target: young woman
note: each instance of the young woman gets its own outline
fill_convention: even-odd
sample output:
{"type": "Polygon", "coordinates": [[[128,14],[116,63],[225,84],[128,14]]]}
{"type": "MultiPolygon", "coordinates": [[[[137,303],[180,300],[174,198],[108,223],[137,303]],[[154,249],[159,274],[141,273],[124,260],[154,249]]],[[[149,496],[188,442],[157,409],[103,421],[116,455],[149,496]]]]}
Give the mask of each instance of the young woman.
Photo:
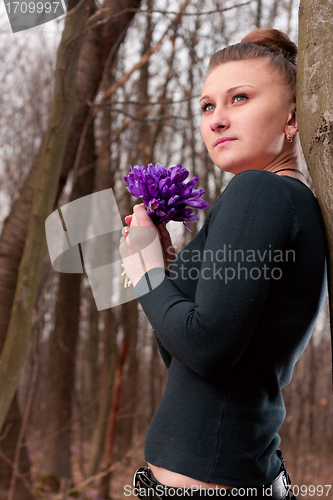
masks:
{"type": "Polygon", "coordinates": [[[145,499],[148,489],[153,497],[212,495],[281,499],[294,498],[279,446],[281,441],[278,431],[286,415],[281,389],[291,381],[294,366],[306,347],[327,294],[326,271],[326,239],[318,202],[300,171],[295,98],[297,48],[286,35],[277,30],[268,29],[253,31],[240,43],[218,51],[211,58],[200,101],[202,112],[201,133],[211,158],[218,168],[235,174],[212,207],[200,231],[172,262],[173,251],[169,233],[163,225],[157,230],[141,204],[134,207],[134,214],[125,218],[130,227],[120,245],[121,255],[131,244],[131,232],[134,226],[149,226],[158,233],[164,249],[165,266],[153,252],[145,258],[145,268],[123,261],[137,296],[153,328],[161,355],[168,369],[168,378],[164,395],[149,427],[145,443],[145,458],[149,467],[137,469],[135,479],[141,487],[141,496],[145,499]],[[159,284],[146,293],[146,277],[159,284]]]}

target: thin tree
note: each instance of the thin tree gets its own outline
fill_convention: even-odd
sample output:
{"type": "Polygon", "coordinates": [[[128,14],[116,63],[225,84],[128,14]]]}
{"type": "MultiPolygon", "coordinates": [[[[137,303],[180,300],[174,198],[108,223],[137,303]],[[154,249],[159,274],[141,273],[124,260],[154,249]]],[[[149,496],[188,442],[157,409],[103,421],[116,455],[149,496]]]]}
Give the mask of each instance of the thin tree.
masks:
{"type": "MultiPolygon", "coordinates": [[[[71,422],[72,414],[75,373],[76,346],[78,341],[80,313],[80,292],[83,273],[61,273],[59,279],[59,285],[55,316],[55,323],[50,335],[50,343],[48,371],[45,394],[44,429],[45,441],[43,451],[42,468],[44,475],[53,476],[61,483],[62,480],[70,480],[72,476],[70,447],[72,442],[71,422]]],[[[91,194],[94,187],[94,168],[84,169],[87,164],[94,164],[94,144],[93,127],[91,126],[86,138],[84,151],[81,157],[82,174],[76,177],[69,202],[91,194]]]]}

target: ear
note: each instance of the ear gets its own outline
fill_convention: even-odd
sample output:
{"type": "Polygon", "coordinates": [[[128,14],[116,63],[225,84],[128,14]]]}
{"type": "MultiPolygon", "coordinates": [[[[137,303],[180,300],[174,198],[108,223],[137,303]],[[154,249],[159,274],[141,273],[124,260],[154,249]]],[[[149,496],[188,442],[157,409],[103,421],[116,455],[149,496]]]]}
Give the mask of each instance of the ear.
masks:
{"type": "Polygon", "coordinates": [[[297,120],[296,113],[296,103],[292,103],[290,107],[290,108],[285,129],[285,134],[287,135],[289,131],[292,135],[297,134],[298,130],[297,120]]]}

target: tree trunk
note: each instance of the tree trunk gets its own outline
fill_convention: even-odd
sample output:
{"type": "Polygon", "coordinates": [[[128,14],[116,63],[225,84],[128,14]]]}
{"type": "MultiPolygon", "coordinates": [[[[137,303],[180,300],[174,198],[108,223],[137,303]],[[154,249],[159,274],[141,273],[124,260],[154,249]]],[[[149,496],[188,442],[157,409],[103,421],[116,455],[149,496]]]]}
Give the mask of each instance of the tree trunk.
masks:
{"type": "Polygon", "coordinates": [[[88,336],[88,339],[86,345],[86,362],[88,367],[89,379],[89,400],[93,406],[89,414],[89,422],[88,426],[93,428],[95,427],[98,414],[98,406],[97,402],[98,398],[100,379],[98,363],[99,349],[99,311],[97,310],[95,300],[92,293],[90,293],[89,302],[88,336]]]}
{"type": "MultiPolygon", "coordinates": [[[[111,454],[117,459],[121,459],[131,446],[133,437],[133,429],[137,405],[138,373],[137,343],[138,317],[137,300],[122,305],[120,319],[128,345],[128,360],[122,383],[122,390],[121,407],[119,411],[119,417],[124,413],[130,416],[119,419],[117,423],[117,448],[116,455],[112,449],[111,454]]],[[[134,139],[137,145],[131,149],[129,165],[138,164],[147,165],[151,160],[154,135],[151,129],[150,123],[142,121],[141,126],[136,127],[134,139]]],[[[144,103],[149,103],[149,95],[148,91],[149,79],[149,63],[149,58],[141,68],[137,88],[137,101],[143,104],[138,107],[138,114],[142,120],[147,120],[150,108],[144,103]]],[[[153,28],[152,19],[149,15],[146,20],[145,35],[142,46],[141,53],[141,58],[152,45],[153,28]]],[[[126,214],[130,214],[132,210],[131,200],[127,193],[123,200],[125,205],[126,214]]],[[[153,10],[153,0],[148,0],[147,5],[147,10],[153,10]]]]}
{"type": "Polygon", "coordinates": [[[108,418],[110,411],[112,394],[114,383],[114,377],[117,359],[117,350],[116,337],[118,326],[118,322],[112,307],[101,312],[104,322],[103,364],[101,372],[100,381],[98,416],[94,429],[90,447],[90,458],[87,477],[95,475],[102,459],[104,449],[108,418]]]}
{"type": "MultiPolygon", "coordinates": [[[[27,229],[37,180],[40,157],[40,153],[35,161],[33,166],[21,191],[19,199],[15,202],[12,211],[5,221],[0,240],[0,294],[1,298],[0,305],[0,349],[1,351],[6,337],[17,280],[18,269],[21,260],[27,233],[27,229]]],[[[93,29],[85,36],[78,64],[76,81],[77,95],[87,100],[93,100],[98,90],[102,77],[107,55],[111,50],[115,54],[135,13],[129,9],[139,7],[141,0],[134,0],[120,1],[108,0],[104,6],[110,8],[110,21],[102,26],[104,30],[93,29]],[[123,12],[119,17],[118,12],[123,12]]],[[[58,199],[67,180],[68,175],[73,165],[81,132],[89,110],[88,103],[77,98],[73,119],[66,121],[70,126],[63,159],[59,183],[56,183],[57,189],[56,200],[58,199]]],[[[54,203],[50,212],[54,209],[54,203]]]]}
{"type": "MultiPolygon", "coordinates": [[[[110,412],[108,420],[106,436],[104,453],[102,465],[102,470],[108,470],[112,463],[114,454],[114,446],[116,433],[118,412],[122,395],[123,377],[123,369],[127,356],[129,343],[128,338],[124,335],[121,349],[115,373],[113,390],[112,401],[110,408],[110,412]]],[[[110,499],[109,493],[110,479],[113,472],[109,472],[101,477],[99,488],[99,496],[106,500],[110,499]]]]}
{"type": "MultiPolygon", "coordinates": [[[[26,238],[29,218],[36,186],[40,157],[39,153],[22,189],[19,198],[15,203],[10,214],[5,221],[0,240],[0,351],[1,351],[6,338],[13,300],[17,281],[18,271],[26,238]]],[[[115,55],[135,12],[127,9],[139,7],[141,0],[132,0],[120,1],[108,0],[105,5],[110,7],[110,21],[100,28],[91,30],[85,37],[78,65],[76,81],[78,95],[93,100],[98,89],[102,76],[107,54],[112,50],[115,55]],[[116,16],[119,12],[123,12],[120,16],[116,16]]],[[[67,144],[65,138],[62,144],[66,144],[59,183],[54,184],[57,190],[56,199],[58,199],[72,167],[83,125],[89,110],[87,103],[77,99],[73,119],[66,122],[70,127],[67,144]]],[[[8,456],[13,456],[14,452],[13,445],[15,440],[11,438],[7,445],[7,438],[1,442],[1,450],[8,456]]],[[[5,473],[6,467],[0,457],[0,481],[2,485],[6,485],[5,473]]],[[[10,414],[13,415],[14,409],[19,410],[16,403],[10,414]]],[[[14,419],[20,419],[20,415],[17,411],[14,419]]],[[[6,425],[12,423],[7,417],[6,425]]],[[[70,82],[75,82],[75,78],[71,78],[70,82]]],[[[64,131],[66,127],[62,127],[60,131],[64,131]]],[[[73,19],[73,13],[69,18],[73,19]]],[[[24,468],[20,470],[27,472],[24,468]]],[[[19,429],[19,425],[14,427],[19,429]]]]}
{"type": "Polygon", "coordinates": [[[135,416],[137,407],[139,382],[138,374],[139,368],[137,352],[138,315],[138,305],[136,300],[126,303],[121,306],[121,323],[129,346],[128,351],[128,361],[126,371],[123,378],[123,382],[121,406],[119,416],[125,414],[124,418],[119,419],[117,426],[117,438],[118,442],[117,459],[122,458],[132,445],[135,416]]]}
{"type": "Polygon", "coordinates": [[[133,10],[140,7],[141,0],[105,0],[103,8],[108,9],[105,16],[111,18],[108,22],[97,27],[88,32],[84,40],[81,55],[79,62],[77,76],[77,93],[80,98],[76,100],[75,111],[68,137],[61,175],[59,185],[59,195],[67,179],[68,175],[74,164],[81,135],[84,124],[90,109],[88,102],[94,100],[99,88],[107,61],[109,67],[112,67],[115,58],[120,45],[135,14],[133,10]],[[108,60],[108,55],[113,56],[108,60]]]}
{"type": "MultiPolygon", "coordinates": [[[[32,170],[32,175],[37,181],[37,188],[32,206],[31,201],[33,194],[29,182],[23,190],[28,196],[25,205],[32,207],[32,215],[18,277],[14,300],[13,299],[17,275],[18,259],[25,243],[19,230],[26,226],[20,220],[18,231],[21,237],[18,245],[13,231],[7,223],[5,235],[9,237],[4,243],[0,252],[3,261],[10,260],[0,267],[10,285],[3,298],[2,306],[5,310],[5,318],[2,318],[0,373],[0,392],[1,396],[0,415],[0,428],[11,426],[17,438],[20,426],[17,422],[20,418],[17,404],[13,400],[24,364],[29,352],[33,309],[35,305],[41,271],[46,248],[44,221],[53,208],[66,139],[74,108],[75,90],[75,78],[82,39],[72,39],[80,31],[85,21],[86,1],[71,15],[66,18],[65,26],[57,57],[56,78],[53,108],[48,127],[38,159],[39,169],[32,170]],[[12,313],[7,331],[10,311],[12,313]],[[12,246],[7,243],[12,242],[12,246]]],[[[9,433],[1,445],[5,456],[12,455],[14,448],[14,437],[9,439],[9,433]]],[[[9,477],[5,474],[5,468],[1,463],[1,483],[4,490],[8,488],[9,477]]],[[[22,472],[29,472],[26,450],[18,463],[25,466],[22,472]]],[[[17,489],[14,498],[23,498],[17,489]]],[[[28,214],[24,211],[20,216],[24,217],[28,214]]],[[[1,279],[2,287],[7,285],[1,279]]],[[[27,491],[25,498],[31,497],[27,491]]]]}
{"type": "MultiPolygon", "coordinates": [[[[46,384],[45,401],[46,405],[44,419],[45,423],[44,432],[46,438],[44,446],[42,464],[41,469],[45,475],[56,477],[60,483],[62,478],[71,479],[71,456],[70,451],[71,439],[72,396],[74,391],[75,359],[79,329],[80,307],[80,291],[83,274],[60,273],[59,288],[56,307],[54,329],[51,333],[50,342],[49,370],[46,384]]],[[[93,193],[95,168],[89,168],[77,177],[71,194],[70,202],[93,193]]],[[[86,137],[85,146],[81,160],[81,168],[94,163],[94,138],[92,123],[86,137]]]]}
{"type": "Polygon", "coordinates": [[[275,22],[277,16],[278,10],[278,8],[281,2],[280,0],[274,0],[272,5],[270,9],[270,13],[269,18],[267,25],[267,27],[268,27],[272,28],[275,22]]]}
{"type": "Polygon", "coordinates": [[[261,27],[262,11],[262,0],[257,0],[257,4],[256,21],[256,27],[259,28],[261,27]]]}
{"type": "MultiPolygon", "coordinates": [[[[4,442],[6,446],[4,447],[2,442],[0,442],[0,462],[1,466],[0,471],[0,500],[7,500],[9,487],[12,474],[12,464],[14,460],[17,439],[21,426],[21,417],[17,400],[17,394],[16,394],[11,405],[3,432],[5,436],[4,442]]],[[[30,500],[33,498],[30,491],[30,470],[29,459],[26,447],[23,446],[20,454],[19,467],[20,474],[24,474],[26,480],[24,482],[21,476],[16,477],[16,482],[14,500],[30,500]]]]}
{"type": "MultiPolygon", "coordinates": [[[[333,178],[332,170],[333,156],[333,67],[332,63],[333,43],[333,3],[329,0],[301,0],[299,11],[299,52],[297,68],[297,113],[301,144],[307,165],[313,182],[314,188],[323,216],[329,249],[328,266],[328,282],[332,348],[333,346],[333,192],[332,188],[333,178]]],[[[333,378],[332,380],[332,393],[333,391],[333,378]]]]}

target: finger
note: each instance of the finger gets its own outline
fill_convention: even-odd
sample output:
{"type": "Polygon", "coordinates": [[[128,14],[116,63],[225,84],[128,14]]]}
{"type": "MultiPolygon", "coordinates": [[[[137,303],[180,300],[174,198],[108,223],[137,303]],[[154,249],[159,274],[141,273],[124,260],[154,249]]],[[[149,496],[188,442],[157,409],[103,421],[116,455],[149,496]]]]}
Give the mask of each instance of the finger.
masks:
{"type": "Polygon", "coordinates": [[[118,248],[122,259],[123,259],[129,256],[130,255],[132,255],[129,239],[128,237],[122,236],[120,239],[118,248]]]}
{"type": "Polygon", "coordinates": [[[144,204],[138,204],[140,205],[135,205],[133,209],[134,213],[134,215],[137,219],[138,225],[142,225],[156,228],[155,224],[147,213],[144,207],[144,204]]]}
{"type": "Polygon", "coordinates": [[[135,214],[134,213],[131,219],[131,226],[138,226],[140,225],[138,220],[135,214]]]}
{"type": "Polygon", "coordinates": [[[133,215],[129,215],[125,217],[125,221],[127,225],[130,225],[131,224],[132,216],[133,215]]]}

